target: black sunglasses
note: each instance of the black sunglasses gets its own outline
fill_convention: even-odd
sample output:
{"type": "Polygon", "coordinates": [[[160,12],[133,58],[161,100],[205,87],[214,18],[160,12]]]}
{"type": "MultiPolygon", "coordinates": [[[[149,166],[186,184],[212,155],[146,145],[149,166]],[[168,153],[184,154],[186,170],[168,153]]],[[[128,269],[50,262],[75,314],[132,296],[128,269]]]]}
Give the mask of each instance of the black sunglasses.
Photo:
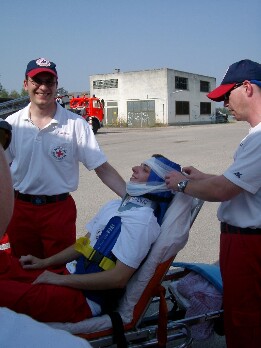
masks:
{"type": "Polygon", "coordinates": [[[224,101],[228,101],[229,99],[230,93],[235,89],[243,85],[243,81],[242,83],[239,83],[234,86],[231,90],[224,95],[224,101]]]}
{"type": "Polygon", "coordinates": [[[29,79],[31,83],[37,87],[41,86],[42,85],[46,85],[48,87],[53,87],[57,82],[55,78],[55,80],[53,79],[42,80],[42,79],[35,77],[29,79]]]}

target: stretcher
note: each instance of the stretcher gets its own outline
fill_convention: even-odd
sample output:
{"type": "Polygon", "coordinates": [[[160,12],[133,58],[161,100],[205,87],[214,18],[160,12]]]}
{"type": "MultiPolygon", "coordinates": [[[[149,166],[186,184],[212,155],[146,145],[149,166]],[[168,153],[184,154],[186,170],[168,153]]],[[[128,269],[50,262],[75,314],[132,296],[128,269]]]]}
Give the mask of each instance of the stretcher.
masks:
{"type": "MultiPolygon", "coordinates": [[[[188,273],[189,265],[174,263],[175,256],[185,245],[188,239],[189,231],[199,212],[204,202],[178,192],[174,197],[165,215],[161,228],[161,233],[148,254],[146,259],[127,284],[126,291],[120,302],[117,311],[111,315],[105,314],[75,323],[48,323],[52,327],[65,330],[88,340],[93,347],[165,347],[167,342],[174,341],[178,343],[177,347],[190,347],[193,341],[191,329],[194,325],[218,320],[222,318],[223,310],[219,309],[191,317],[186,317],[186,306],[181,305],[180,296],[176,296],[174,283],[179,280],[188,273]]],[[[219,291],[223,292],[219,274],[216,283],[220,285],[219,291]]],[[[210,276],[214,285],[214,277],[210,276]]]]}

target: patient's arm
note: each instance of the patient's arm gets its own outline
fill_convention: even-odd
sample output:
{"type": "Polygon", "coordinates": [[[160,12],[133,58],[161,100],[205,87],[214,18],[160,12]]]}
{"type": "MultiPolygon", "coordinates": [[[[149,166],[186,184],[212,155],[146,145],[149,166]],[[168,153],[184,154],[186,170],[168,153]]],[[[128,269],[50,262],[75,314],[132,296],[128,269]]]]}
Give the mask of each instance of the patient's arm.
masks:
{"type": "Polygon", "coordinates": [[[116,265],[113,269],[96,273],[79,275],[73,274],[64,275],[60,275],[47,271],[43,272],[34,282],[33,284],[41,284],[39,283],[51,284],[70,287],[73,288],[85,290],[100,290],[120,288],[124,288],[131,277],[135,271],[135,269],[128,266],[118,260],[117,259],[116,265]]]}
{"type": "Polygon", "coordinates": [[[81,254],[77,251],[74,248],[74,243],[73,245],[54,255],[48,258],[42,259],[36,257],[31,255],[23,256],[21,256],[20,261],[21,264],[24,269],[40,269],[50,267],[50,266],[66,264],[66,263],[78,258],[81,254]]]}

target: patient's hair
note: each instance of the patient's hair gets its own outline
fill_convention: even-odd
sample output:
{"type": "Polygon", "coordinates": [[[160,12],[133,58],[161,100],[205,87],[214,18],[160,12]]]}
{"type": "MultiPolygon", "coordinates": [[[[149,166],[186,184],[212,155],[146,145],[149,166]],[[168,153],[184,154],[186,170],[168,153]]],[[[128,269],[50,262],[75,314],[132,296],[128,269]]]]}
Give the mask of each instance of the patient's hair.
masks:
{"type": "Polygon", "coordinates": [[[160,154],[153,154],[152,157],[159,158],[160,157],[161,158],[165,158],[163,159],[170,160],[168,158],[160,154]]]}

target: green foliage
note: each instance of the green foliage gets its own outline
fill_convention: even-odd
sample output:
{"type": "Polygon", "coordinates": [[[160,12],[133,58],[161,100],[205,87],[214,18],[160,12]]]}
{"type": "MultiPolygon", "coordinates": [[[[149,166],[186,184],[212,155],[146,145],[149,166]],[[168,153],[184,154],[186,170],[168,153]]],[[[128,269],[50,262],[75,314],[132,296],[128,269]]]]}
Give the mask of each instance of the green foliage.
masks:
{"type": "Polygon", "coordinates": [[[21,97],[28,96],[28,92],[23,89],[25,88],[22,88],[20,94],[21,97]]]}
{"type": "Polygon", "coordinates": [[[9,92],[3,87],[1,83],[0,84],[0,98],[11,98],[13,99],[18,98],[23,95],[21,94],[15,90],[13,90],[10,92],[9,92]]]}
{"type": "Polygon", "coordinates": [[[13,99],[19,98],[20,96],[20,94],[15,90],[13,90],[9,93],[9,97],[13,99]]]}
{"type": "Polygon", "coordinates": [[[7,90],[2,87],[1,86],[0,93],[0,97],[3,98],[8,98],[9,96],[9,92],[8,94],[7,90]]]}

